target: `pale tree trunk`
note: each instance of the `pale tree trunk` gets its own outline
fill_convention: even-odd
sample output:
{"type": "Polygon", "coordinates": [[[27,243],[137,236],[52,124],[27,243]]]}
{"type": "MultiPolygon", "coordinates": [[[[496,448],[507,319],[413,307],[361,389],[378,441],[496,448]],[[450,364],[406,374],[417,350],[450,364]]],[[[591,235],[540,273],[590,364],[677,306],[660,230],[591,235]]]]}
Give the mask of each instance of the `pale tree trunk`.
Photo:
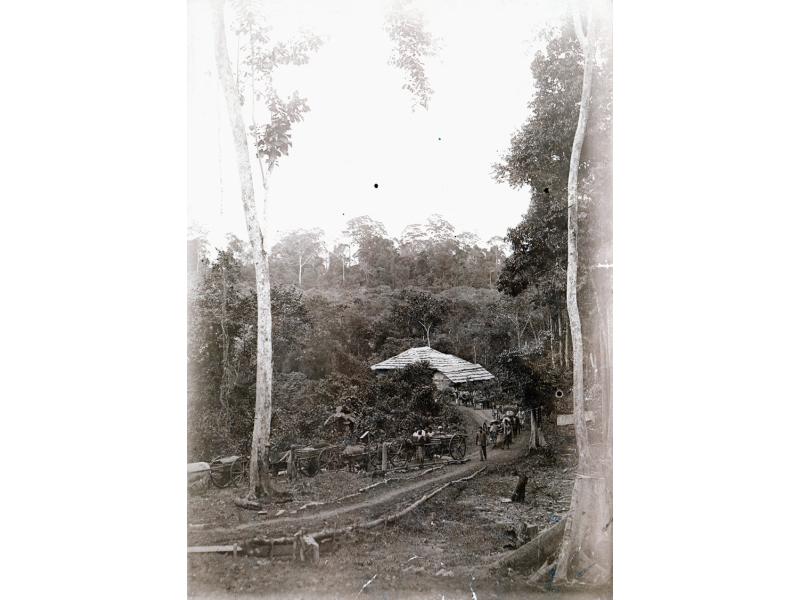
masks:
{"type": "Polygon", "coordinates": [[[222,338],[222,376],[220,382],[220,406],[227,412],[226,380],[228,369],[228,348],[229,344],[228,340],[227,329],[226,307],[227,301],[227,289],[225,269],[224,264],[222,264],[222,308],[220,316],[220,323],[222,338]]]}
{"type": "Polygon", "coordinates": [[[225,416],[227,427],[230,428],[230,412],[228,402],[229,393],[231,388],[230,378],[231,380],[229,353],[229,348],[230,344],[227,329],[227,280],[225,267],[223,262],[222,267],[222,309],[220,317],[220,323],[222,338],[222,375],[220,381],[220,389],[219,400],[225,416]]]}
{"type": "Polygon", "coordinates": [[[577,277],[578,255],[577,236],[578,174],[581,154],[587,126],[595,48],[595,26],[590,7],[587,24],[588,33],[584,35],[580,16],[576,9],[574,15],[576,35],[581,44],[584,57],[584,70],[579,115],[571,153],[568,186],[568,253],[567,276],[567,305],[573,349],[573,409],[578,458],[578,469],[572,495],[570,510],[566,518],[564,535],[556,564],[554,581],[559,582],[575,577],[598,583],[610,579],[610,506],[607,493],[606,470],[594,463],[591,455],[584,406],[583,361],[583,343],[577,299],[577,277]]]}
{"type": "Polygon", "coordinates": [[[251,246],[256,275],[257,307],[257,359],[255,415],[250,460],[249,497],[256,498],[272,491],[269,475],[269,448],[271,428],[272,380],[272,326],[269,269],[263,234],[258,220],[246,131],[240,109],[237,90],[229,59],[224,17],[224,0],[215,0],[212,5],[212,23],[215,41],[215,54],[219,78],[226,102],[236,155],[244,211],[249,239],[251,246]]]}
{"type": "MultiPolygon", "coordinates": [[[[607,313],[603,308],[595,276],[593,274],[589,279],[592,285],[597,315],[597,324],[598,336],[596,364],[593,364],[597,379],[600,385],[605,428],[606,448],[609,459],[611,455],[611,423],[612,383],[611,332],[611,324],[610,307],[607,313]]],[[[610,303],[610,298],[605,299],[610,303]]]]}
{"type": "Polygon", "coordinates": [[[425,331],[427,346],[430,347],[430,330],[432,326],[433,325],[427,326],[423,324],[422,325],[425,331]]]}
{"type": "Polygon", "coordinates": [[[608,308],[606,320],[605,358],[606,362],[604,376],[604,381],[606,385],[606,394],[605,399],[607,419],[606,424],[606,453],[609,464],[611,464],[613,431],[613,356],[612,352],[613,328],[613,314],[610,307],[608,308]]]}
{"type": "Polygon", "coordinates": [[[561,313],[560,308],[557,314],[557,322],[558,344],[558,349],[559,365],[562,369],[564,367],[563,356],[562,332],[561,319],[561,313]]]}
{"type": "Polygon", "coordinates": [[[298,288],[302,289],[302,268],[303,270],[302,254],[299,254],[298,265],[298,288]]]}
{"type": "Polygon", "coordinates": [[[536,431],[537,425],[535,417],[535,409],[531,409],[530,416],[530,420],[531,432],[529,440],[528,453],[529,453],[537,447],[536,438],[536,431]]]}

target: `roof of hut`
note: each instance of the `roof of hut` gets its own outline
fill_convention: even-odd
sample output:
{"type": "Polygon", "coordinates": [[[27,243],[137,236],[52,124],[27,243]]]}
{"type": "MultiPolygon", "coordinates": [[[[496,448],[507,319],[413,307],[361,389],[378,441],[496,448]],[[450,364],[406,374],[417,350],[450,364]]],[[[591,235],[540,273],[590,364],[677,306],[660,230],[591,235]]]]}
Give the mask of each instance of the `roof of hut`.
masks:
{"type": "Polygon", "coordinates": [[[437,351],[427,346],[409,349],[393,357],[371,366],[371,370],[384,370],[401,369],[416,362],[427,361],[432,369],[441,373],[453,383],[461,383],[493,379],[495,377],[479,364],[473,363],[452,355],[437,351]]]}

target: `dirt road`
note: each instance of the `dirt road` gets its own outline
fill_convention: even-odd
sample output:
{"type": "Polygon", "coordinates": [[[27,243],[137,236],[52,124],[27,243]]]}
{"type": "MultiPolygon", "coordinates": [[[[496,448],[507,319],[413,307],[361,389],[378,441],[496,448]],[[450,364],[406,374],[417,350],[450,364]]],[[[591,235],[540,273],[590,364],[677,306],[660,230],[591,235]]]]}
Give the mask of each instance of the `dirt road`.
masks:
{"type": "MultiPolygon", "coordinates": [[[[394,506],[417,498],[433,488],[452,480],[467,476],[484,466],[509,463],[518,459],[527,446],[525,435],[515,437],[511,448],[507,450],[489,450],[487,462],[478,461],[478,447],[468,454],[469,461],[463,464],[449,465],[424,477],[407,481],[395,481],[360,496],[350,503],[308,510],[296,515],[252,521],[233,526],[193,531],[189,533],[189,545],[204,545],[229,543],[255,536],[277,536],[293,533],[300,526],[307,530],[337,522],[343,523],[372,518],[394,506]]],[[[458,407],[468,424],[468,444],[474,444],[476,428],[485,421],[485,415],[480,411],[466,407],[458,407]]]]}

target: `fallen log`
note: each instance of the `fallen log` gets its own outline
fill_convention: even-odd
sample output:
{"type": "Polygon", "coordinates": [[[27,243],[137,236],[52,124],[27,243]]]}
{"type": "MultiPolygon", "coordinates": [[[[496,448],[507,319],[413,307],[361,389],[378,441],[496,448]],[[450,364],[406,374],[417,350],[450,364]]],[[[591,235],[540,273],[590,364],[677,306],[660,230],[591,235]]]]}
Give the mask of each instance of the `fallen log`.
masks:
{"type": "MultiPolygon", "coordinates": [[[[414,476],[403,479],[404,478],[388,478],[384,480],[359,489],[355,492],[332,500],[330,503],[337,503],[347,499],[354,498],[371,489],[380,485],[394,481],[405,481],[421,477],[431,472],[444,468],[445,464],[430,468],[420,473],[415,474],[414,476]]],[[[266,512],[262,514],[266,514],[266,512]]]]}
{"type": "Polygon", "coordinates": [[[426,501],[438,494],[451,485],[469,480],[473,478],[486,469],[485,466],[471,475],[459,479],[453,480],[443,485],[431,492],[423,496],[404,509],[396,513],[389,515],[377,518],[362,524],[355,524],[350,526],[337,529],[326,529],[309,535],[319,540],[331,537],[335,535],[340,535],[360,529],[368,529],[394,522],[403,516],[407,514],[426,501]]]}
{"type": "Polygon", "coordinates": [[[425,475],[437,470],[443,469],[445,465],[440,465],[440,466],[428,468],[426,470],[416,474],[414,476],[406,478],[406,480],[416,479],[417,478],[425,476],[425,475]]]}
{"type": "Polygon", "coordinates": [[[198,553],[232,553],[235,555],[242,550],[242,547],[237,544],[231,545],[203,546],[189,546],[187,550],[189,554],[198,553]]]}
{"type": "Polygon", "coordinates": [[[249,510],[259,511],[259,514],[266,514],[267,510],[267,503],[271,502],[274,504],[285,504],[292,501],[293,499],[292,495],[286,492],[277,491],[270,497],[264,497],[262,502],[261,502],[247,498],[234,497],[234,503],[237,507],[249,510]]]}
{"type": "Polygon", "coordinates": [[[363,493],[373,488],[383,484],[386,484],[392,481],[397,481],[401,478],[387,478],[382,481],[378,482],[372,484],[359,489],[357,493],[363,493]]]}
{"type": "Polygon", "coordinates": [[[360,489],[353,493],[334,499],[329,503],[337,503],[350,498],[356,497],[365,492],[380,485],[385,484],[392,481],[398,481],[402,478],[389,478],[384,480],[370,485],[360,489]]]}
{"type": "Polygon", "coordinates": [[[311,501],[307,503],[298,508],[295,512],[301,511],[306,509],[310,507],[325,505],[327,503],[320,501],[311,501]]]}
{"type": "Polygon", "coordinates": [[[526,544],[504,556],[491,565],[489,569],[506,569],[510,568],[522,573],[538,570],[544,564],[558,551],[564,533],[565,519],[562,519],[556,524],[543,531],[535,538],[526,544]]]}
{"type": "Polygon", "coordinates": [[[234,503],[237,507],[249,510],[261,511],[264,507],[262,504],[256,501],[238,497],[234,499],[234,503]]]}
{"type": "MultiPolygon", "coordinates": [[[[470,480],[487,468],[483,467],[471,475],[451,481],[426,494],[402,510],[396,513],[376,518],[364,523],[356,523],[349,526],[322,530],[307,534],[319,544],[328,539],[363,529],[369,529],[394,522],[435,496],[451,485],[470,480]]],[[[285,536],[278,538],[269,538],[257,537],[242,543],[241,547],[247,552],[254,548],[267,545],[272,546],[286,544],[293,544],[297,541],[295,536],[285,536]]]]}

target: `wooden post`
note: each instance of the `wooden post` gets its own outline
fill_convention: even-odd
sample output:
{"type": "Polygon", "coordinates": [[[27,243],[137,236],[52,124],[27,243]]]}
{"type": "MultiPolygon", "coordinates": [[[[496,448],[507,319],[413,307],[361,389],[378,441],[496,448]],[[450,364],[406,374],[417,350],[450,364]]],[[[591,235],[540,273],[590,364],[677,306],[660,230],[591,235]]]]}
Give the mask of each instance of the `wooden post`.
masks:
{"type": "Polygon", "coordinates": [[[302,546],[305,550],[309,552],[311,562],[315,564],[319,562],[319,545],[314,537],[308,535],[302,536],[302,546]]]}
{"type": "Polygon", "coordinates": [[[382,453],[381,468],[384,473],[388,470],[388,442],[382,442],[382,453]]]}
{"type": "Polygon", "coordinates": [[[296,477],[295,451],[294,448],[290,448],[287,463],[287,476],[290,481],[293,481],[296,477]]]}

